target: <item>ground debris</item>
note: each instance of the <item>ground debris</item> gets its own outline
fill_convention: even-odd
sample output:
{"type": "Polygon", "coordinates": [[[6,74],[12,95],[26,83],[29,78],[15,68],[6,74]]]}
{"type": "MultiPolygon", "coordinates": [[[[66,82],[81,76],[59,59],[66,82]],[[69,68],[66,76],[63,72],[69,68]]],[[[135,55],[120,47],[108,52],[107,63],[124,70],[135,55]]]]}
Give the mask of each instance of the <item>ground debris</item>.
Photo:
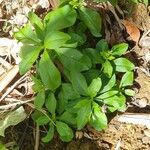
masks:
{"type": "Polygon", "coordinates": [[[144,131],[149,131],[146,126],[129,124],[130,123],[121,123],[119,122],[115,119],[113,119],[110,123],[107,129],[103,132],[95,132],[92,130],[90,130],[91,137],[93,134],[93,137],[99,137],[98,141],[97,139],[97,143],[101,148],[102,143],[105,143],[106,147],[102,147],[105,149],[111,150],[115,150],[118,145],[118,141],[119,143],[119,148],[122,150],[143,150],[148,150],[150,147],[150,137],[148,137],[145,133],[144,135],[144,131]]]}

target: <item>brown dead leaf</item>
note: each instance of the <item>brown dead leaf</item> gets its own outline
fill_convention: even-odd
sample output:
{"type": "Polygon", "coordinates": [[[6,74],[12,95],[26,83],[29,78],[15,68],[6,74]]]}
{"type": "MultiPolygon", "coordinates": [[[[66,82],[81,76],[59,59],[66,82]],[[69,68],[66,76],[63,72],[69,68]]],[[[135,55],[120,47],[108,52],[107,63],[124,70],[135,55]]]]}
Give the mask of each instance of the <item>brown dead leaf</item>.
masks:
{"type": "Polygon", "coordinates": [[[132,41],[133,39],[134,43],[135,41],[137,45],[140,37],[140,32],[136,25],[132,22],[127,20],[123,20],[122,22],[126,29],[126,31],[129,35],[132,41]]]}

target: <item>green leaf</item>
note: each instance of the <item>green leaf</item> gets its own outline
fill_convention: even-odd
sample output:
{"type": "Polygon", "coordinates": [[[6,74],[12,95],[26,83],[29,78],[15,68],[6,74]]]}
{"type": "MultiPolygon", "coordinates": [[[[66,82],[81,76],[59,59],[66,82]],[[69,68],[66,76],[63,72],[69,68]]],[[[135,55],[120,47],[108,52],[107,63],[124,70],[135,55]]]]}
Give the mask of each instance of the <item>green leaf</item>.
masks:
{"type": "Polygon", "coordinates": [[[46,98],[46,100],[45,105],[48,110],[51,114],[55,114],[56,106],[57,102],[54,94],[53,93],[49,93],[49,94],[46,98]]]}
{"type": "Polygon", "coordinates": [[[35,29],[35,31],[39,39],[43,40],[44,39],[44,35],[45,31],[44,33],[44,27],[41,19],[33,12],[29,12],[28,15],[30,23],[32,24],[35,29]]]}
{"type": "Polygon", "coordinates": [[[73,43],[69,43],[69,42],[68,40],[65,44],[64,43],[62,47],[69,48],[75,48],[79,45],[78,44],[77,42],[73,43]]]}
{"type": "Polygon", "coordinates": [[[52,140],[52,139],[54,135],[54,126],[55,125],[51,124],[49,125],[49,129],[45,137],[42,138],[42,141],[46,143],[52,140]]]}
{"type": "Polygon", "coordinates": [[[74,107],[75,108],[79,109],[78,110],[77,115],[76,121],[77,119],[77,126],[78,130],[81,130],[87,123],[88,122],[92,112],[91,105],[91,101],[89,100],[85,100],[87,99],[83,100],[77,103],[74,107]]]}
{"type": "Polygon", "coordinates": [[[103,71],[109,79],[111,77],[113,72],[113,68],[110,61],[106,60],[104,64],[103,65],[103,69],[104,67],[103,71]]]}
{"type": "Polygon", "coordinates": [[[99,58],[101,57],[97,50],[92,48],[87,48],[83,50],[84,55],[87,55],[91,60],[93,64],[97,64],[102,63],[101,59],[99,58]]]}
{"type": "Polygon", "coordinates": [[[99,14],[99,13],[89,8],[83,7],[81,7],[79,11],[80,18],[85,24],[89,29],[91,31],[92,35],[96,37],[100,37],[101,36],[100,31],[101,33],[101,21],[102,23],[101,18],[99,14]]]}
{"type": "Polygon", "coordinates": [[[97,103],[93,102],[93,113],[92,114],[89,122],[92,127],[94,127],[97,131],[101,131],[101,130],[106,128],[107,126],[107,118],[105,114],[105,113],[102,112],[99,105],[97,103]]]}
{"type": "Polygon", "coordinates": [[[77,24],[76,31],[78,34],[83,33],[85,32],[87,28],[85,24],[82,22],[80,22],[77,24]]]}
{"type": "Polygon", "coordinates": [[[63,83],[62,86],[61,90],[58,96],[59,97],[58,104],[58,110],[57,110],[60,115],[63,111],[64,111],[66,106],[68,102],[68,100],[73,100],[79,98],[80,96],[73,88],[71,84],[67,83],[63,83]]]}
{"type": "Polygon", "coordinates": [[[133,72],[126,72],[123,76],[120,83],[120,87],[130,86],[133,85],[133,72]]]}
{"type": "Polygon", "coordinates": [[[51,90],[54,90],[60,86],[61,82],[61,77],[60,73],[51,60],[49,56],[47,51],[45,50],[40,60],[38,69],[42,80],[46,87],[51,90]]]}
{"type": "Polygon", "coordinates": [[[70,0],[61,0],[59,3],[60,8],[62,6],[64,6],[68,4],[70,0]]]}
{"type": "Polygon", "coordinates": [[[10,126],[14,126],[23,121],[27,116],[27,114],[26,114],[24,109],[22,106],[17,109],[13,111],[12,111],[6,115],[7,116],[1,118],[0,123],[0,136],[4,136],[5,129],[9,127],[10,126]]]}
{"type": "Polygon", "coordinates": [[[8,150],[3,143],[0,142],[0,150],[8,150]]]}
{"type": "Polygon", "coordinates": [[[107,41],[105,39],[101,39],[96,45],[96,50],[98,50],[100,52],[109,50],[109,46],[107,41]]]}
{"type": "Polygon", "coordinates": [[[124,111],[126,107],[125,103],[126,101],[126,100],[125,96],[119,93],[120,94],[115,95],[111,97],[109,97],[103,100],[104,104],[106,104],[110,107],[110,111],[116,111],[114,110],[124,111]]]}
{"type": "Polygon", "coordinates": [[[56,49],[56,51],[58,55],[60,60],[66,69],[72,71],[70,70],[75,69],[77,71],[81,71],[88,70],[91,66],[91,61],[85,56],[83,56],[83,54],[81,52],[76,49],[72,48],[58,48],[60,49],[56,49]]]}
{"type": "Polygon", "coordinates": [[[70,70],[70,69],[74,68],[76,64],[78,64],[79,61],[82,57],[83,56],[82,53],[77,50],[73,48],[58,48],[60,49],[56,49],[56,51],[61,61],[64,66],[65,67],[70,70]]]}
{"type": "Polygon", "coordinates": [[[127,50],[128,48],[128,44],[124,43],[120,43],[122,44],[118,44],[112,47],[111,51],[113,56],[120,56],[124,54],[127,50]]]}
{"type": "Polygon", "coordinates": [[[31,114],[31,118],[35,121],[41,116],[43,115],[43,113],[35,109],[35,111],[31,114]]]}
{"type": "Polygon", "coordinates": [[[37,35],[35,33],[32,29],[32,27],[30,23],[27,24],[21,29],[17,32],[14,33],[14,36],[17,40],[23,42],[21,43],[32,44],[38,44],[42,41],[39,39],[38,39],[37,35]]]}
{"type": "Polygon", "coordinates": [[[139,0],[147,6],[149,3],[149,1],[147,0],[139,0]]]}
{"type": "Polygon", "coordinates": [[[109,1],[112,5],[116,5],[118,1],[119,0],[109,0],[109,1]]]}
{"type": "Polygon", "coordinates": [[[33,12],[29,12],[28,14],[29,20],[34,27],[35,23],[37,25],[42,29],[43,29],[43,24],[41,19],[33,12]]]}
{"type": "Polygon", "coordinates": [[[100,55],[99,59],[101,59],[101,63],[103,64],[106,60],[110,59],[111,54],[109,48],[108,42],[104,39],[100,40],[96,45],[96,49],[99,53],[100,55]]]}
{"type": "Polygon", "coordinates": [[[81,66],[84,67],[79,71],[83,70],[81,71],[85,70],[83,71],[90,69],[92,67],[92,63],[90,58],[88,57],[90,56],[84,55],[83,55],[79,61],[82,63],[80,64],[85,64],[81,66]]]}
{"type": "Polygon", "coordinates": [[[19,71],[21,75],[27,72],[32,66],[37,59],[41,50],[42,50],[42,47],[36,46],[26,46],[22,48],[21,51],[22,51],[21,54],[22,52],[21,56],[22,60],[19,65],[19,71]]]}
{"type": "Polygon", "coordinates": [[[69,34],[71,38],[68,42],[70,43],[74,43],[77,42],[79,46],[85,43],[86,39],[85,41],[85,37],[84,39],[83,36],[79,35],[79,34],[73,32],[69,33],[69,34]]]}
{"type": "Polygon", "coordinates": [[[92,81],[93,79],[99,77],[100,73],[100,70],[96,69],[92,69],[91,67],[91,69],[83,73],[83,75],[85,76],[88,86],[92,81]]]}
{"type": "Polygon", "coordinates": [[[101,87],[102,91],[101,89],[100,93],[108,92],[107,91],[111,90],[111,88],[115,86],[116,82],[116,77],[114,73],[111,78],[112,79],[105,77],[107,76],[103,75],[101,76],[102,84],[102,89],[101,87]]]}
{"type": "Polygon", "coordinates": [[[63,32],[57,31],[50,31],[52,32],[47,32],[47,34],[45,36],[44,44],[45,48],[50,49],[55,49],[60,47],[64,44],[70,39],[70,36],[67,34],[63,32]]]}
{"type": "Polygon", "coordinates": [[[75,115],[67,111],[65,111],[60,117],[59,115],[59,120],[71,125],[76,125],[76,122],[75,115]]]}
{"type": "Polygon", "coordinates": [[[36,97],[34,101],[34,104],[35,108],[40,109],[41,109],[45,102],[45,94],[44,90],[40,92],[39,92],[36,97]]]}
{"type": "Polygon", "coordinates": [[[121,72],[132,71],[134,68],[134,64],[129,61],[128,59],[124,58],[117,58],[119,59],[115,59],[114,62],[116,67],[116,71],[121,72]]]}
{"type": "Polygon", "coordinates": [[[87,84],[84,76],[80,73],[76,71],[72,70],[70,73],[71,81],[72,84],[74,89],[80,94],[83,95],[87,95],[87,84]]]}
{"type": "Polygon", "coordinates": [[[50,121],[50,120],[47,116],[43,114],[44,115],[41,115],[35,120],[38,125],[40,126],[48,124],[50,121]]]}
{"type": "Polygon", "coordinates": [[[101,100],[106,99],[115,95],[120,91],[114,90],[110,91],[109,91],[102,94],[95,98],[101,100]]]}
{"type": "Polygon", "coordinates": [[[92,80],[92,81],[87,90],[88,93],[91,97],[95,97],[100,89],[102,85],[102,82],[100,78],[99,77],[97,78],[92,80]]]}
{"type": "Polygon", "coordinates": [[[75,22],[77,17],[77,13],[76,12],[71,6],[67,5],[63,6],[65,7],[58,8],[53,11],[49,12],[44,19],[45,24],[46,26],[46,30],[47,32],[50,31],[58,30],[66,28],[72,26],[75,22]]]}
{"type": "Polygon", "coordinates": [[[40,82],[42,81],[37,78],[33,76],[31,77],[34,83],[34,86],[33,84],[32,88],[34,91],[35,92],[41,92],[43,89],[44,91],[44,87],[42,82],[40,82]]]}
{"type": "Polygon", "coordinates": [[[74,137],[72,129],[65,123],[58,121],[56,123],[56,127],[57,131],[59,134],[62,141],[67,142],[71,141],[73,138],[74,137]]]}
{"type": "Polygon", "coordinates": [[[135,91],[134,91],[130,89],[125,89],[125,91],[124,91],[126,95],[131,96],[135,96],[135,91]]]}

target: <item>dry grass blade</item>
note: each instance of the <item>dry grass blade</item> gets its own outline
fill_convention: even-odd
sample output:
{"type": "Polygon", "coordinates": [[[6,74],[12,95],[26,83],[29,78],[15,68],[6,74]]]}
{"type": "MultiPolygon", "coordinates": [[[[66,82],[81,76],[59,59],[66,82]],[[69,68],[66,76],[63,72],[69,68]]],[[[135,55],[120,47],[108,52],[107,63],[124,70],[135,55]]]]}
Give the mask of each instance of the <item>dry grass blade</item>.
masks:
{"type": "Polygon", "coordinates": [[[112,6],[110,2],[107,2],[107,6],[110,11],[111,11],[115,18],[118,23],[119,26],[122,30],[123,28],[123,27],[121,23],[121,21],[116,12],[114,6],[112,6]]]}
{"type": "Polygon", "coordinates": [[[10,104],[0,106],[0,110],[6,111],[11,108],[14,109],[16,106],[25,104],[30,102],[34,100],[35,99],[29,99],[31,100],[21,101],[20,101],[10,104]]]}
{"type": "Polygon", "coordinates": [[[6,70],[10,70],[12,67],[13,66],[4,59],[0,57],[0,64],[6,68],[6,70]]]}
{"type": "Polygon", "coordinates": [[[23,76],[18,80],[9,88],[7,90],[2,96],[0,99],[0,103],[13,89],[21,82],[23,82],[21,81],[25,79],[23,78],[25,78],[27,74],[26,74],[23,76]]]}
{"type": "Polygon", "coordinates": [[[19,69],[18,65],[14,66],[13,68],[9,70],[10,71],[6,73],[4,79],[3,77],[0,81],[0,92],[2,92],[11,81],[12,81],[19,71],[19,69]]]}
{"type": "Polygon", "coordinates": [[[138,125],[144,125],[148,127],[149,129],[150,125],[150,114],[144,114],[130,113],[126,113],[124,114],[120,116],[119,115],[118,121],[122,122],[135,124],[138,125]]]}
{"type": "Polygon", "coordinates": [[[36,132],[35,141],[35,145],[34,150],[38,150],[39,149],[39,145],[40,135],[39,127],[40,126],[36,125],[36,132]]]}

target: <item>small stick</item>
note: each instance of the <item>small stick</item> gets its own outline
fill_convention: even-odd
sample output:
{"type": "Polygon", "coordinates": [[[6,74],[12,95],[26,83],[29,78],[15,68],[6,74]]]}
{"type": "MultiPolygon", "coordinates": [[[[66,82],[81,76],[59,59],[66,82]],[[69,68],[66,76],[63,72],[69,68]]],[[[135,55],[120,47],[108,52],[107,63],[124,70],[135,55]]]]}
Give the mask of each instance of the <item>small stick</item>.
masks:
{"type": "Polygon", "coordinates": [[[23,76],[17,81],[9,88],[8,89],[2,96],[0,99],[0,103],[13,89],[26,77],[27,74],[26,74],[23,76]]]}
{"type": "Polygon", "coordinates": [[[119,139],[116,146],[115,150],[120,150],[121,144],[121,139],[119,139]]]}
{"type": "Polygon", "coordinates": [[[6,76],[2,79],[0,81],[0,92],[2,92],[11,81],[12,81],[19,71],[19,68],[17,64],[16,66],[15,66],[11,69],[7,72],[9,73],[6,73],[6,76]]]}
{"type": "Polygon", "coordinates": [[[39,125],[36,125],[36,130],[35,141],[35,145],[34,150],[38,150],[39,148],[39,141],[40,137],[39,139],[40,136],[39,125]]]}
{"type": "Polygon", "coordinates": [[[119,116],[117,120],[120,122],[131,123],[137,125],[143,125],[147,126],[148,129],[150,126],[150,114],[135,113],[126,113],[124,114],[119,116]]]}
{"type": "Polygon", "coordinates": [[[13,108],[17,106],[17,105],[21,105],[25,104],[34,100],[35,99],[29,99],[31,100],[21,101],[10,104],[0,106],[0,110],[7,110],[13,107],[13,108]]]}
{"type": "Polygon", "coordinates": [[[120,7],[118,6],[120,5],[117,5],[115,6],[117,10],[122,16],[124,19],[124,14],[120,7]]]}
{"type": "Polygon", "coordinates": [[[112,6],[110,2],[107,2],[108,6],[107,4],[109,10],[112,12],[116,20],[117,21],[120,28],[123,29],[123,25],[122,25],[120,20],[118,16],[115,11],[114,7],[112,6]]]}
{"type": "Polygon", "coordinates": [[[0,56],[0,65],[1,63],[3,67],[4,66],[7,70],[10,70],[12,67],[12,65],[2,58],[0,56]]]}

